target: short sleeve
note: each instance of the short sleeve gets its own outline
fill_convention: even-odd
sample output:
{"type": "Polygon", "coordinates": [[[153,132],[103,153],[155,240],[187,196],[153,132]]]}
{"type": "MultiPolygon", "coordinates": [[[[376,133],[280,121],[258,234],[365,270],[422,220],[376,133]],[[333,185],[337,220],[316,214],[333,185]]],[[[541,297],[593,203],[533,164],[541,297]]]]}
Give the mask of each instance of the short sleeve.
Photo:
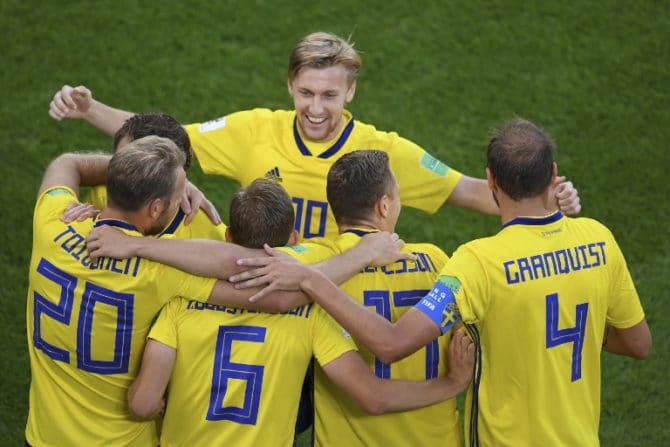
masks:
{"type": "Polygon", "coordinates": [[[147,338],[155,340],[174,349],[177,349],[177,316],[180,308],[183,308],[185,300],[180,298],[171,301],[164,305],[157,315],[155,320],[152,325],[147,338]]]}
{"type": "Polygon", "coordinates": [[[312,310],[313,314],[311,316],[312,321],[313,345],[313,350],[314,356],[321,366],[325,366],[345,353],[357,349],[355,344],[348,333],[343,329],[318,305],[314,304],[312,310]]]}
{"type": "Polygon", "coordinates": [[[420,209],[429,213],[434,213],[441,207],[451,194],[463,175],[431,155],[419,146],[410,141],[392,133],[392,143],[388,151],[391,166],[395,174],[400,187],[401,202],[404,205],[420,209]]]}
{"type": "Polygon", "coordinates": [[[248,160],[248,148],[253,144],[254,129],[258,124],[256,111],[240,111],[207,122],[190,124],[185,127],[191,141],[194,153],[203,171],[207,174],[216,174],[239,180],[237,174],[248,160]]]}

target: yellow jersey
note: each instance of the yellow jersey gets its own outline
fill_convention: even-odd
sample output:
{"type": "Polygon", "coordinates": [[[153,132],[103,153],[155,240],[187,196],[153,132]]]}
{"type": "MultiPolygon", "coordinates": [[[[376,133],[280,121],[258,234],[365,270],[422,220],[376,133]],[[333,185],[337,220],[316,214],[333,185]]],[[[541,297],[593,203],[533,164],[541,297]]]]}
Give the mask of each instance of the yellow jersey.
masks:
{"type": "Polygon", "coordinates": [[[168,398],[161,436],[161,447],[230,445],[241,446],[293,446],[295,422],[304,375],[313,354],[320,364],[325,365],[356,347],[348,336],[318,305],[309,304],[278,315],[273,315],[181,299],[172,301],[166,305],[149,333],[149,337],[176,350],[177,355],[168,390],[168,398]]]}
{"type": "MultiPolygon", "coordinates": [[[[215,225],[203,210],[199,209],[191,222],[187,225],[184,225],[185,213],[179,208],[173,218],[160,235],[172,235],[177,239],[209,239],[222,241],[226,240],[225,235],[226,225],[222,223],[215,225]]],[[[107,194],[105,186],[95,186],[90,189],[85,201],[100,210],[104,209],[107,205],[107,194]]]]}
{"type": "Polygon", "coordinates": [[[343,155],[356,150],[375,149],[387,152],[400,187],[401,201],[403,205],[420,209],[430,213],[434,212],[447,200],[462,175],[433,157],[419,146],[393,132],[379,131],[373,126],[353,119],[348,111],[343,112],[346,123],[338,136],[327,142],[317,143],[304,140],[296,124],[295,111],[255,109],[231,114],[209,122],[191,124],[186,126],[195,154],[204,172],[229,177],[245,186],[258,178],[267,177],[279,180],[291,197],[296,211],[295,229],[305,238],[324,236],[335,237],[339,232],[326,198],[327,174],[333,163],[343,155]]]}
{"type": "MultiPolygon", "coordinates": [[[[28,421],[25,434],[27,442],[33,446],[153,446],[158,440],[154,422],[138,422],[130,419],[126,397],[127,389],[138,371],[145,339],[151,322],[158,311],[169,299],[183,294],[205,302],[210,295],[216,280],[193,276],[170,267],[137,257],[124,260],[102,258],[92,263],[87,254],[85,240],[95,223],[91,219],[81,222],[64,223],[59,219],[67,206],[77,200],[75,193],[67,187],[53,187],[41,194],[36,203],[33,221],[33,247],[30,265],[26,315],[27,335],[31,368],[28,421]]],[[[141,236],[129,223],[107,219],[97,221],[95,225],[113,225],[132,235],[141,236]]]]}
{"type": "Polygon", "coordinates": [[[627,329],[643,320],[644,314],[623,255],[610,231],[597,221],[586,218],[568,218],[557,212],[544,217],[519,217],[505,224],[499,234],[467,243],[458,249],[442,271],[433,296],[441,294],[454,296],[460,315],[477,345],[477,362],[475,376],[466,401],[466,445],[527,446],[598,446],[601,377],[600,360],[605,324],[627,329]]]}

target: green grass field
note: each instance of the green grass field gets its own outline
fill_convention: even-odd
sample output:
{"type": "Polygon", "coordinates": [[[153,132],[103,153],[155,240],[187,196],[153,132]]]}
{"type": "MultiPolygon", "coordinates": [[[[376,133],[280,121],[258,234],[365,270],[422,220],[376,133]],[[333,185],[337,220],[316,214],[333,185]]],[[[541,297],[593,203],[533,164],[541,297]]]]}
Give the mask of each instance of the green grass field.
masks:
{"type": "MultiPolygon", "coordinates": [[[[11,201],[2,209],[1,291],[0,331],[6,347],[1,350],[0,446],[22,445],[30,374],[26,349],[25,299],[31,243],[31,214],[41,176],[50,159],[65,151],[111,148],[111,141],[79,121],[57,123],[47,116],[49,100],[64,83],[89,86],[100,100],[135,111],[167,111],[184,123],[208,120],[233,111],[256,107],[291,108],[286,88],[286,61],[290,49],[301,36],[319,29],[352,36],[365,59],[355,100],[350,108],[356,118],[414,140],[454,168],[471,175],[484,176],[484,150],[490,128],[513,116],[523,116],[539,123],[553,135],[559,146],[559,170],[578,186],[584,207],[582,215],[597,218],[612,229],[625,253],[655,339],[653,353],[645,363],[603,354],[601,439],[604,446],[658,446],[670,444],[667,420],[670,399],[663,385],[668,376],[670,353],[664,339],[670,335],[664,312],[669,311],[667,272],[670,268],[670,234],[664,222],[670,211],[665,171],[670,165],[670,4],[666,1],[615,1],[547,2],[529,1],[409,2],[392,0],[313,2],[251,0],[244,2],[213,2],[57,1],[49,2],[6,0],[0,4],[0,52],[3,60],[0,138],[3,163],[1,170],[2,196],[11,201]]],[[[498,219],[446,208],[431,217],[405,208],[398,230],[407,241],[433,241],[450,253],[462,242],[497,231],[498,219]]],[[[226,219],[227,199],[237,185],[220,178],[206,178],[196,168],[190,176],[213,199],[226,219]]]]}

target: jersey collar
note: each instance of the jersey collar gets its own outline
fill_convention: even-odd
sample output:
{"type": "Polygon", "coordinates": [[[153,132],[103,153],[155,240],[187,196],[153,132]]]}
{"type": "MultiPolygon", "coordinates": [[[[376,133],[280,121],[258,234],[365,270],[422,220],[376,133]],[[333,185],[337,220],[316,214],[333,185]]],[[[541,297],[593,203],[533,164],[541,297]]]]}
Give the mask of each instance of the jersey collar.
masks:
{"type": "Polygon", "coordinates": [[[133,225],[121,220],[113,219],[107,219],[103,218],[96,221],[93,227],[97,227],[107,225],[115,227],[129,230],[139,232],[137,228],[133,225]]]}
{"type": "Polygon", "coordinates": [[[546,216],[538,217],[517,217],[509,221],[500,227],[502,229],[512,225],[532,225],[537,226],[549,224],[553,223],[561,219],[563,215],[560,210],[554,213],[546,216]]]}
{"type": "Polygon", "coordinates": [[[174,234],[178,226],[181,224],[185,217],[185,214],[180,207],[174,217],[170,223],[158,236],[159,237],[168,234],[174,234]]]}
{"type": "MultiPolygon", "coordinates": [[[[354,126],[354,121],[352,117],[349,117],[349,120],[340,136],[333,145],[317,156],[319,158],[325,159],[330,157],[339,151],[346,142],[352,131],[354,126]]],[[[297,122],[297,115],[293,121],[293,134],[297,146],[302,155],[307,156],[314,156],[307,147],[299,133],[297,122]]]]}
{"type": "Polygon", "coordinates": [[[350,228],[345,230],[341,233],[351,233],[359,236],[362,237],[368,234],[375,233],[379,232],[379,230],[373,229],[350,228]]]}

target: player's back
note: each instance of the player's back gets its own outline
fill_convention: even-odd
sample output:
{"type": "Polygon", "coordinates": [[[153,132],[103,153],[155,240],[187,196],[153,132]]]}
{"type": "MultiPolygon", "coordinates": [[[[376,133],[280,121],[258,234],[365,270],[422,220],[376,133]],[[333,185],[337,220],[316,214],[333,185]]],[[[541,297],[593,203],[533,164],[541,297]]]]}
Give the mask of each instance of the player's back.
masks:
{"type": "MultiPolygon", "coordinates": [[[[200,299],[208,298],[214,281],[202,278],[184,286],[184,274],[168,267],[138,258],[123,260],[104,258],[92,263],[87,255],[85,241],[94,223],[90,220],[68,224],[60,222],[60,216],[67,205],[77,198],[68,188],[54,188],[41,195],[36,206],[33,224],[33,249],[30,268],[26,318],[32,377],[30,393],[30,405],[26,436],[28,443],[38,446],[87,445],[146,445],[156,441],[155,424],[132,421],[127,410],[126,397],[127,389],[138,369],[144,341],[152,318],[165,302],[178,292],[191,292],[200,299]]],[[[126,222],[106,220],[97,223],[116,226],[131,234],[140,235],[126,222]]]]}
{"type": "MultiPolygon", "coordinates": [[[[315,368],[315,435],[316,445],[323,446],[430,445],[459,445],[461,440],[455,398],[429,407],[411,411],[375,416],[364,413],[328,379],[321,368],[315,368]]],[[[350,296],[375,312],[394,322],[429,292],[448,257],[443,251],[431,244],[405,244],[403,251],[416,253],[418,262],[402,261],[382,267],[369,267],[340,286],[350,296]]],[[[449,332],[407,358],[389,365],[378,360],[362,345],[358,344],[359,351],[376,375],[381,378],[421,381],[446,374],[447,366],[443,355],[450,338],[449,332]]],[[[341,252],[355,245],[365,232],[354,229],[344,233],[335,241],[341,252]]]]}
{"type": "Polygon", "coordinates": [[[179,299],[171,302],[163,309],[150,334],[150,338],[178,350],[168,390],[169,397],[161,437],[161,446],[224,445],[249,446],[291,446],[293,442],[295,422],[299,398],[305,371],[313,354],[320,363],[328,363],[354,347],[353,343],[322,309],[315,305],[309,304],[279,315],[272,315],[179,299]]]}
{"type": "Polygon", "coordinates": [[[483,445],[598,445],[600,386],[600,353],[606,320],[626,323],[620,318],[642,319],[633,306],[637,298],[620,251],[610,232],[602,225],[592,219],[572,219],[556,214],[543,218],[519,218],[507,225],[495,236],[471,242],[458,249],[444,270],[444,274],[461,277],[462,297],[458,303],[464,322],[474,322],[469,329],[479,345],[476,378],[469,395],[465,426],[473,446],[477,441],[483,445]]]}

